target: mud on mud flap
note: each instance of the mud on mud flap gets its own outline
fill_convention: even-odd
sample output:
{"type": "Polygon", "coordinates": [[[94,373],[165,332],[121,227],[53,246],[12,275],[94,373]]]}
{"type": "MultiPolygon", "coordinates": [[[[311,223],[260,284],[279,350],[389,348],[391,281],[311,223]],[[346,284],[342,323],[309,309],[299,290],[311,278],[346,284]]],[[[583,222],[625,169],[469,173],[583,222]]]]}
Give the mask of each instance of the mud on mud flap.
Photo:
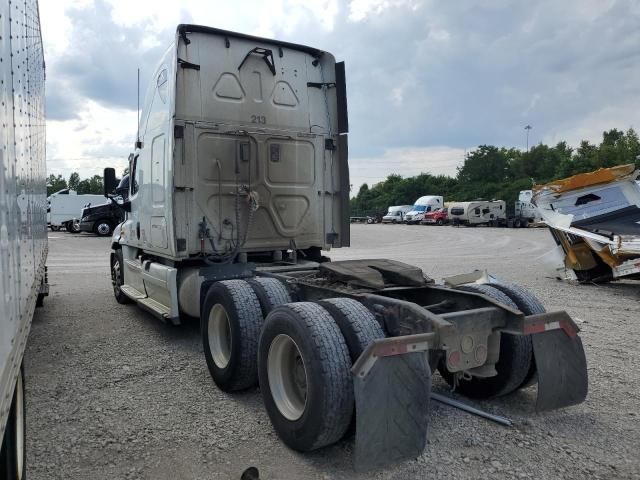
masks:
{"type": "Polygon", "coordinates": [[[362,471],[376,468],[406,459],[415,459],[422,453],[426,445],[431,383],[431,373],[427,358],[428,344],[425,340],[434,334],[420,334],[407,337],[399,337],[377,340],[366,349],[352,368],[356,406],[356,440],[354,465],[357,470],[362,471]]]}
{"type": "Polygon", "coordinates": [[[538,376],[538,395],[536,405],[536,411],[545,411],[578,404],[585,400],[588,390],[588,377],[585,353],[581,340],[577,333],[579,329],[566,312],[555,312],[551,314],[535,315],[527,317],[527,325],[524,333],[531,333],[535,360],[538,376]],[[549,315],[555,315],[554,321],[549,321],[549,315]],[[536,317],[544,318],[546,321],[537,321],[536,317]]]}

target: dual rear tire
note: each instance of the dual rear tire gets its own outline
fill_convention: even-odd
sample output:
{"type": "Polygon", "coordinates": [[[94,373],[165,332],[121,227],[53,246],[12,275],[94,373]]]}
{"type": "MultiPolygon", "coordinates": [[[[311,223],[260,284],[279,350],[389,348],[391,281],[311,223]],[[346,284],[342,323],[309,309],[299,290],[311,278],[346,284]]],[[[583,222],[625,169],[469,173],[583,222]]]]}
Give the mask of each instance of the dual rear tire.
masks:
{"type": "MultiPolygon", "coordinates": [[[[484,378],[473,377],[469,380],[460,380],[456,390],[462,394],[471,398],[486,399],[506,395],[535,383],[537,376],[532,341],[529,335],[513,335],[505,333],[500,333],[500,355],[495,367],[497,372],[496,376],[484,378]]],[[[545,308],[536,297],[523,288],[513,284],[503,283],[491,283],[489,284],[476,284],[460,287],[460,289],[482,294],[514,309],[519,310],[526,315],[531,315],[546,312],[545,308]]],[[[453,375],[447,370],[445,365],[441,364],[439,368],[441,375],[451,386],[454,382],[453,375]]]]}
{"type": "Polygon", "coordinates": [[[384,338],[384,332],[371,313],[359,302],[346,298],[330,299],[319,302],[291,302],[291,297],[285,286],[277,279],[258,277],[249,281],[233,280],[217,282],[211,286],[206,296],[201,317],[201,330],[206,361],[213,379],[220,389],[230,392],[249,388],[259,383],[267,412],[276,431],[285,444],[298,451],[309,451],[334,443],[344,436],[351,423],[354,411],[354,396],[350,369],[353,363],[374,338],[384,338]]]}

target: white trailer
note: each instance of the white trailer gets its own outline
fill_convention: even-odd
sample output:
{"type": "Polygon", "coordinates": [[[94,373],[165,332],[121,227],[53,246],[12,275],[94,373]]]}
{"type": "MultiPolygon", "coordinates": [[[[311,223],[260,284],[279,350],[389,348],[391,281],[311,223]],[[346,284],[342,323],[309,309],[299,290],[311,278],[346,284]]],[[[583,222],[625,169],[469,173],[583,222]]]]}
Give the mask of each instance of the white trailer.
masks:
{"type": "Polygon", "coordinates": [[[0,291],[4,300],[0,303],[0,437],[2,441],[0,452],[0,476],[11,480],[25,478],[25,445],[23,357],[34,311],[47,293],[45,260],[47,255],[45,135],[44,61],[37,0],[27,0],[19,2],[0,2],[0,95],[2,102],[0,109],[0,184],[0,291]]]}
{"type": "Polygon", "coordinates": [[[382,217],[382,223],[392,223],[394,224],[403,222],[405,214],[413,209],[413,205],[402,205],[400,206],[390,206],[387,213],[382,217]]]}
{"type": "Polygon", "coordinates": [[[84,207],[100,205],[105,203],[105,197],[102,195],[85,194],[79,195],[76,191],[67,189],[53,194],[47,198],[48,210],[47,220],[51,230],[56,231],[63,227],[72,232],[77,232],[73,228],[74,220],[80,220],[82,216],[82,211],[84,207]]]}
{"type": "Polygon", "coordinates": [[[501,200],[493,200],[491,201],[483,201],[457,202],[450,205],[449,212],[449,220],[452,225],[465,225],[474,226],[481,225],[500,226],[504,224],[506,220],[506,203],[501,200]]]}
{"type": "Polygon", "coordinates": [[[429,212],[443,207],[444,201],[442,196],[426,195],[427,196],[422,196],[416,200],[410,211],[406,213],[404,222],[408,224],[417,224],[424,220],[424,215],[429,212]]]}

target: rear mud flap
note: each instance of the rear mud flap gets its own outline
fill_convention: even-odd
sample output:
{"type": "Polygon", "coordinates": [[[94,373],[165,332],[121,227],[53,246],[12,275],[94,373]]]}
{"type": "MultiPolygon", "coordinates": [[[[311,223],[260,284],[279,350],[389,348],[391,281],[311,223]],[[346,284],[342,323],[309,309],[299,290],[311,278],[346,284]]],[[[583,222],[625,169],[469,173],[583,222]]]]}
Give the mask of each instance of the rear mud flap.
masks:
{"type": "Polygon", "coordinates": [[[585,353],[580,337],[576,335],[570,336],[562,328],[539,333],[532,335],[534,354],[538,375],[538,395],[536,405],[536,411],[542,411],[551,410],[581,403],[585,400],[588,390],[588,378],[585,353]]]}
{"type": "Polygon", "coordinates": [[[425,352],[412,352],[399,355],[377,357],[372,367],[365,376],[354,375],[354,385],[356,405],[356,427],[355,468],[360,471],[378,468],[391,463],[407,459],[415,459],[422,453],[426,445],[431,383],[431,372],[425,352]]]}

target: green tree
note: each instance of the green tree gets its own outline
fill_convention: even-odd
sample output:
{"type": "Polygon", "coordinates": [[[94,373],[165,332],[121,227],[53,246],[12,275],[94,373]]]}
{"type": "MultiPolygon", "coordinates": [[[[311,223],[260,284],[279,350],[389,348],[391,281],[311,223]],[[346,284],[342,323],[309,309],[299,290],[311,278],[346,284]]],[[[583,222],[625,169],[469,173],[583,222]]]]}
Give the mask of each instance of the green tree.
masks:
{"type": "Polygon", "coordinates": [[[50,174],[47,180],[47,196],[51,195],[51,194],[64,189],[68,188],[66,180],[61,176],[63,175],[58,175],[50,174]]]}
{"type": "Polygon", "coordinates": [[[68,182],[68,187],[72,190],[77,190],[81,181],[80,176],[77,172],[73,172],[70,176],[68,182]]]}
{"type": "Polygon", "coordinates": [[[584,139],[575,150],[563,140],[552,147],[541,143],[532,147],[527,153],[517,149],[483,145],[470,152],[454,178],[446,176],[435,176],[425,173],[412,177],[404,178],[397,174],[389,175],[384,181],[372,186],[363,184],[351,202],[352,209],[364,212],[384,212],[391,205],[411,204],[420,196],[429,194],[443,195],[446,201],[466,201],[480,198],[489,199],[504,199],[511,209],[520,190],[530,189],[534,183],[540,184],[605,167],[633,163],[640,169],[640,138],[632,127],[625,131],[614,128],[603,132],[602,141],[597,146],[584,139]]]}

